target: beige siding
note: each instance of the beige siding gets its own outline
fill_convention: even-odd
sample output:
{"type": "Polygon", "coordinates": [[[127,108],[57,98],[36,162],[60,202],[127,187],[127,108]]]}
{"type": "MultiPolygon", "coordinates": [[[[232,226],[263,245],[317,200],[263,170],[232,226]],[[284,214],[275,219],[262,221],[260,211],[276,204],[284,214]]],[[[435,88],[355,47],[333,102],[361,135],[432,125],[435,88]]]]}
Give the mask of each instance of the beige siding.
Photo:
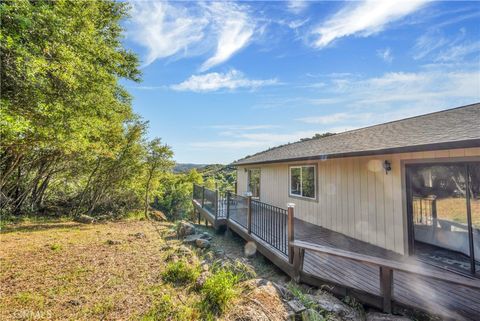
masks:
{"type": "MultiPolygon", "coordinates": [[[[407,242],[406,210],[404,184],[404,162],[413,161],[474,157],[479,160],[480,154],[480,148],[462,149],[408,153],[303,162],[275,164],[256,166],[261,168],[261,186],[260,195],[261,201],[285,208],[287,203],[292,202],[296,204],[295,215],[301,219],[403,254],[406,250],[407,242]],[[290,164],[317,164],[317,201],[290,197],[288,189],[289,179],[288,175],[290,164]],[[386,175],[382,167],[383,160],[390,160],[393,169],[386,175]]],[[[237,171],[238,194],[242,195],[247,189],[247,174],[244,167],[239,167],[237,171]]]]}

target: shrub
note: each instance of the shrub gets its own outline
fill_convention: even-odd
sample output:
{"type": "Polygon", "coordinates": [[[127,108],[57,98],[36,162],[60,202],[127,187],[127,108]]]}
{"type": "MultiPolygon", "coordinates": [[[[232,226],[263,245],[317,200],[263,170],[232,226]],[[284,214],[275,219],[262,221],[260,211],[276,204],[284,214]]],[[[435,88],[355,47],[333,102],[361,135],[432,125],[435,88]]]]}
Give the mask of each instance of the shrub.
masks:
{"type": "Polygon", "coordinates": [[[199,275],[199,271],[198,266],[190,264],[184,261],[179,261],[175,262],[169,262],[162,276],[164,281],[176,284],[177,285],[182,285],[193,282],[197,279],[199,275]]]}
{"type": "Polygon", "coordinates": [[[195,320],[199,319],[196,311],[190,307],[183,305],[179,305],[174,303],[170,295],[164,294],[153,306],[148,313],[141,318],[142,321],[164,321],[162,320],[174,321],[195,320]]]}
{"type": "Polygon", "coordinates": [[[317,309],[317,304],[306,295],[299,286],[293,283],[289,283],[287,286],[288,289],[296,299],[297,299],[307,308],[317,309]]]}
{"type": "Polygon", "coordinates": [[[222,314],[226,309],[227,305],[235,296],[237,292],[235,288],[236,283],[239,281],[239,277],[234,272],[224,269],[219,270],[209,278],[205,282],[201,291],[203,298],[201,302],[201,309],[207,316],[213,314],[222,314]]]}
{"type": "Polygon", "coordinates": [[[59,244],[54,243],[54,245],[53,243],[50,247],[50,249],[53,251],[60,251],[62,248],[63,247],[59,244]]]}

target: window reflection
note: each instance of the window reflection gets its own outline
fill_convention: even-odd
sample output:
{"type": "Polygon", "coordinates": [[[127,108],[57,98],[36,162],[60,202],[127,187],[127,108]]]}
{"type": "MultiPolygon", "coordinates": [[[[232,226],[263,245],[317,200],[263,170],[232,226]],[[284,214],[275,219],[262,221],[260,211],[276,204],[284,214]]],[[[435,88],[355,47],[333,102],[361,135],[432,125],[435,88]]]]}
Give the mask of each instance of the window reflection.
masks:
{"type": "Polygon", "coordinates": [[[468,231],[467,224],[466,197],[464,167],[452,165],[453,166],[434,166],[418,167],[413,170],[412,177],[413,218],[415,226],[415,240],[441,247],[461,252],[465,254],[469,255],[468,231]]]}

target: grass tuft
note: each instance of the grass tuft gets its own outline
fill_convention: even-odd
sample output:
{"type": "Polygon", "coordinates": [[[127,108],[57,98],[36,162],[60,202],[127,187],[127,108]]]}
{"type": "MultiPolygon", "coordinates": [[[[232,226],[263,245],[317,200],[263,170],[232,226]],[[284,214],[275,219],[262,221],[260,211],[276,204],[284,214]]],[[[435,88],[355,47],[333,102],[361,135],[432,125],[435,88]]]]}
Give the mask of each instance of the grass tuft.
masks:
{"type": "Polygon", "coordinates": [[[199,319],[198,314],[194,308],[185,305],[179,304],[173,301],[171,296],[167,294],[163,294],[160,298],[154,305],[147,314],[143,316],[140,320],[143,321],[157,321],[161,320],[176,321],[197,320],[199,319]]]}
{"type": "Polygon", "coordinates": [[[203,298],[200,304],[201,309],[207,319],[213,318],[212,315],[217,315],[226,311],[228,303],[236,296],[237,290],[235,286],[239,280],[239,276],[230,270],[224,269],[220,269],[214,273],[211,277],[206,280],[201,291],[203,298]]]}
{"type": "Polygon", "coordinates": [[[299,286],[294,283],[290,282],[287,286],[288,289],[296,299],[300,301],[307,309],[317,309],[318,307],[316,303],[311,299],[307,295],[299,286]]]}
{"type": "Polygon", "coordinates": [[[175,262],[169,262],[165,270],[162,275],[163,280],[167,282],[172,283],[176,285],[183,285],[194,282],[198,277],[200,273],[197,265],[192,265],[187,262],[183,261],[179,261],[175,262]]]}

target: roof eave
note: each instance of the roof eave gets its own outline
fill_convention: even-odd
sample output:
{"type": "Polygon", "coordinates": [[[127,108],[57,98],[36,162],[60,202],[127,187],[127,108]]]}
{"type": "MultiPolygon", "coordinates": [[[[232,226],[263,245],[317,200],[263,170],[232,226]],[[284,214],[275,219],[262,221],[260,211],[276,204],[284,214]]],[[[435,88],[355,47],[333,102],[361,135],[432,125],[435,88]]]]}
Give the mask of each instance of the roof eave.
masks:
{"type": "Polygon", "coordinates": [[[480,138],[467,140],[435,143],[421,145],[407,146],[383,149],[352,152],[333,154],[326,154],[313,156],[290,158],[286,158],[282,159],[252,162],[233,162],[230,166],[256,165],[276,163],[294,162],[301,161],[320,160],[340,158],[377,155],[425,151],[440,150],[462,148],[480,147],[480,138]]]}

